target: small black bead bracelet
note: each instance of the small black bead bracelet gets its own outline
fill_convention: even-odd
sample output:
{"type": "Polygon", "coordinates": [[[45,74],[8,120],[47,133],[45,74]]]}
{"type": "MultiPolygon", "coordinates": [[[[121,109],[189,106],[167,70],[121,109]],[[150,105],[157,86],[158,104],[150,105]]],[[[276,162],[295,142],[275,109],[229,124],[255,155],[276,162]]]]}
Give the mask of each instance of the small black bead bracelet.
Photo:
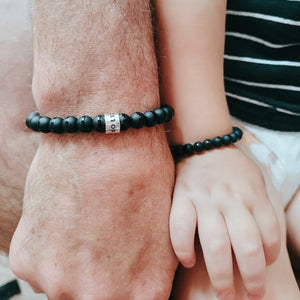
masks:
{"type": "Polygon", "coordinates": [[[103,133],[116,133],[127,130],[131,127],[137,129],[144,127],[153,127],[153,126],[171,121],[175,113],[173,108],[167,105],[162,105],[161,107],[151,111],[147,111],[144,113],[136,112],[129,116],[123,113],[118,114],[114,113],[99,115],[94,118],[87,116],[83,116],[77,119],[76,117],[70,116],[64,119],[59,117],[51,118],[44,116],[40,116],[38,111],[29,114],[26,120],[26,126],[34,131],[46,133],[52,132],[56,134],[81,132],[87,133],[93,130],[103,133]]]}
{"type": "Polygon", "coordinates": [[[183,145],[178,145],[169,147],[174,158],[178,158],[187,155],[191,155],[196,153],[200,153],[206,150],[209,150],[223,146],[227,146],[232,144],[238,141],[242,138],[243,133],[241,129],[237,127],[233,127],[233,131],[229,134],[227,134],[221,137],[216,137],[212,139],[207,139],[202,142],[199,141],[193,144],[193,145],[188,143],[183,145]]]}

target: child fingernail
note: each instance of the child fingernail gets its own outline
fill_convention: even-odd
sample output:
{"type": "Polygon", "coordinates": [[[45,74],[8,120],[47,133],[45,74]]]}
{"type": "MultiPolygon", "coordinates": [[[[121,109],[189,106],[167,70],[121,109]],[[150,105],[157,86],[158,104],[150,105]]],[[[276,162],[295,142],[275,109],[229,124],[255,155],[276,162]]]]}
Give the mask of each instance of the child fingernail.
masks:
{"type": "Polygon", "coordinates": [[[264,294],[264,293],[253,294],[249,293],[248,292],[247,297],[251,300],[261,300],[263,298],[264,294]]]}
{"type": "Polygon", "coordinates": [[[194,267],[195,263],[195,258],[190,259],[192,260],[185,261],[183,265],[184,265],[185,268],[190,268],[194,267]]]}
{"type": "Polygon", "coordinates": [[[219,300],[232,300],[234,297],[235,293],[231,291],[229,292],[227,292],[219,293],[217,296],[219,300]]]}

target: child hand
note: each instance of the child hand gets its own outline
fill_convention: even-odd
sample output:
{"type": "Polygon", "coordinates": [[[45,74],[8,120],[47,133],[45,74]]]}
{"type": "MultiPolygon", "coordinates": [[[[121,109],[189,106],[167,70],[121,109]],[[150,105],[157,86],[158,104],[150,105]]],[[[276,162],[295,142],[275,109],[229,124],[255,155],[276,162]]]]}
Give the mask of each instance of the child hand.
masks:
{"type": "Polygon", "coordinates": [[[170,218],[170,230],[173,247],[178,258],[185,267],[193,267],[196,259],[194,247],[195,228],[197,224],[199,236],[208,273],[212,284],[220,299],[232,299],[234,295],[234,287],[232,249],[234,253],[244,285],[250,299],[261,299],[264,294],[265,277],[266,265],[272,264],[277,258],[280,248],[280,230],[277,216],[268,197],[263,177],[258,167],[241,151],[234,146],[207,152],[202,155],[195,155],[184,159],[178,163],[176,168],[177,176],[174,190],[173,201],[170,218]]]}

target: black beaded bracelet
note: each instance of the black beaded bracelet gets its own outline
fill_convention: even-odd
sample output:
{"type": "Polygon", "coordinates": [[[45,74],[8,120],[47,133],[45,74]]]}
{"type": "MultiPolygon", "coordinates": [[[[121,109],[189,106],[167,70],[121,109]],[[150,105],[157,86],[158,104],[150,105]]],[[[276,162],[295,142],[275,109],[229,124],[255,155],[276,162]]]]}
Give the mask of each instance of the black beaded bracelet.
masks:
{"type": "Polygon", "coordinates": [[[233,131],[229,134],[227,134],[221,137],[216,137],[212,139],[207,139],[202,142],[199,141],[193,144],[193,145],[188,143],[183,145],[178,145],[169,147],[174,158],[178,158],[187,155],[191,155],[196,153],[200,153],[206,150],[209,150],[223,146],[227,146],[232,144],[238,141],[242,138],[243,133],[241,129],[237,127],[233,127],[233,131]]]}
{"type": "Polygon", "coordinates": [[[175,113],[173,108],[167,105],[162,105],[161,107],[151,111],[147,111],[144,113],[136,112],[129,116],[123,113],[118,114],[114,113],[99,115],[94,118],[87,116],[83,116],[77,119],[76,117],[70,116],[64,119],[59,117],[51,118],[44,116],[40,116],[38,111],[29,114],[26,120],[26,126],[34,131],[46,133],[52,132],[56,134],[82,132],[87,133],[93,130],[103,133],[116,133],[127,130],[131,127],[137,129],[145,127],[153,127],[153,126],[171,121],[175,113]]]}

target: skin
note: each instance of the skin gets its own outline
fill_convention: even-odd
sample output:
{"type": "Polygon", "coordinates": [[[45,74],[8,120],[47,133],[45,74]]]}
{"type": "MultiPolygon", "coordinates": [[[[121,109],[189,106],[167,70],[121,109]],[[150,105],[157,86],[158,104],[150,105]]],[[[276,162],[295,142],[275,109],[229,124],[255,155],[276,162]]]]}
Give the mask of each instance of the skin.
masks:
{"type": "MultiPolygon", "coordinates": [[[[170,241],[168,224],[174,176],[174,166],[163,127],[159,126],[136,131],[132,129],[116,136],[95,134],[55,135],[43,135],[27,176],[22,215],[11,244],[9,257],[12,270],[20,278],[28,282],[37,291],[45,293],[50,300],[71,299],[168,299],[177,263],[170,241]]],[[[32,2],[34,46],[34,67],[33,94],[38,110],[49,117],[73,115],[93,115],[110,112],[124,112],[145,111],[159,106],[157,71],[151,26],[150,6],[144,1],[124,1],[117,3],[110,1],[71,1],[37,1],[32,2]]]]}
{"type": "Polygon", "coordinates": [[[194,157],[181,162],[177,167],[177,177],[174,195],[174,199],[171,216],[171,236],[174,248],[181,261],[189,267],[195,264],[194,243],[195,228],[197,227],[207,269],[213,286],[219,296],[230,294],[234,295],[233,264],[231,249],[232,247],[247,292],[257,298],[262,297],[265,291],[266,264],[272,264],[277,257],[280,248],[279,237],[279,225],[264,186],[264,181],[258,168],[236,147],[232,147],[206,154],[206,157],[194,157]],[[206,170],[213,166],[215,171],[205,176],[206,170]],[[230,167],[223,162],[230,161],[230,167]],[[247,174],[237,176],[234,174],[247,174]]]}
{"type": "MultiPolygon", "coordinates": [[[[219,295],[219,299],[235,299],[233,300],[249,299],[278,300],[287,298],[294,300],[299,299],[299,289],[294,277],[285,243],[281,243],[279,255],[275,262],[266,269],[265,276],[265,296],[257,295],[257,298],[248,294],[244,286],[242,277],[240,273],[238,265],[233,257],[233,270],[235,294],[234,296],[227,294],[219,295]]],[[[208,270],[205,266],[204,253],[200,247],[200,244],[197,239],[195,245],[197,258],[195,267],[188,269],[180,267],[178,271],[174,282],[173,299],[205,300],[209,299],[213,300],[217,299],[213,286],[211,286],[208,270]]],[[[278,193],[273,187],[268,177],[265,177],[269,197],[271,200],[280,224],[280,230],[281,240],[286,240],[286,231],[285,216],[278,193]]],[[[195,189],[191,189],[198,194],[201,193],[195,189]]],[[[268,203],[264,202],[259,205],[265,205],[268,203]]],[[[249,270],[254,269],[250,265],[249,270]]],[[[187,169],[188,166],[181,165],[187,169]]],[[[191,181],[188,186],[192,186],[191,181]]],[[[255,257],[251,255],[251,260],[255,257]]],[[[231,172],[222,170],[222,172],[231,172]]],[[[201,164],[205,163],[201,160],[201,164]]],[[[239,221],[239,229],[241,223],[239,221]]],[[[226,159],[229,159],[228,154],[226,159]]]]}
{"type": "MultiPolygon", "coordinates": [[[[300,239],[299,234],[300,222],[298,216],[300,212],[300,188],[298,188],[298,189],[286,210],[286,221],[288,230],[287,232],[287,236],[290,253],[292,262],[293,262],[293,266],[298,272],[299,274],[300,266],[300,239]]],[[[299,282],[299,277],[298,280],[299,282]]]]}
{"type": "MultiPolygon", "coordinates": [[[[31,68],[32,52],[29,26],[24,17],[24,10],[26,13],[26,2],[10,0],[5,3],[1,1],[1,22],[5,21],[14,32],[9,31],[6,36],[2,31],[1,37],[5,43],[1,42],[1,55],[4,59],[0,73],[2,87],[0,91],[0,110],[1,120],[5,120],[9,116],[14,122],[15,126],[8,126],[0,131],[2,143],[6,147],[0,147],[1,160],[8,163],[0,165],[0,220],[1,232],[0,243],[1,249],[7,251],[11,237],[21,214],[23,193],[26,174],[39,142],[39,135],[24,129],[24,117],[27,113],[36,109],[32,96],[30,85],[31,79],[31,68]],[[13,11],[9,8],[8,3],[14,7],[13,11]],[[7,15],[7,21],[2,17],[7,15]],[[9,40],[15,35],[15,40],[9,40]],[[3,56],[8,52],[10,56],[3,56]],[[17,16],[18,20],[12,17],[17,16]]],[[[175,282],[173,295],[175,299],[192,299],[192,295],[196,299],[215,299],[215,295],[210,283],[198,242],[196,243],[197,263],[192,270],[187,272],[184,268],[179,268],[175,282]]],[[[281,253],[275,264],[270,267],[266,275],[267,286],[266,284],[267,293],[264,299],[298,299],[298,294],[293,294],[295,287],[286,252],[285,246],[282,242],[281,253]]],[[[42,280],[36,273],[31,276],[38,264],[34,263],[27,275],[31,283],[33,277],[50,284],[55,284],[51,278],[57,276],[59,272],[57,267],[49,273],[47,266],[47,253],[44,248],[45,244],[51,243],[51,248],[54,242],[63,243],[57,236],[56,239],[50,241],[45,238],[34,247],[40,247],[39,252],[45,252],[45,256],[41,262],[45,267],[46,271],[41,271],[42,280]]],[[[299,198],[295,194],[295,198],[288,208],[286,216],[288,221],[290,235],[290,240],[294,240],[293,244],[297,250],[297,233],[297,226],[293,212],[297,212],[297,205],[299,198]]],[[[236,266],[233,263],[237,300],[244,299],[245,295],[236,266]]],[[[285,232],[284,217],[281,204],[272,198],[281,226],[282,241],[285,239],[285,232]]],[[[64,259],[72,266],[72,260],[64,253],[59,258],[51,256],[52,261],[58,260],[60,264],[65,265],[64,259]]],[[[66,276],[71,276],[67,288],[75,288],[70,284],[74,277],[70,275],[80,271],[75,268],[66,272],[66,276]]],[[[47,210],[52,210],[57,203],[63,210],[64,204],[55,200],[55,205],[47,200],[46,205],[47,210]]],[[[83,228],[87,224],[77,219],[76,226],[83,228]]],[[[62,254],[65,250],[76,250],[67,243],[67,247],[60,249],[62,254]]],[[[58,217],[53,221],[55,228],[62,229],[56,223],[58,217]]],[[[72,142],[68,143],[68,147],[74,150],[75,146],[72,142]]],[[[48,198],[40,191],[35,192],[41,194],[41,198],[48,198]]],[[[59,148],[66,144],[60,139],[59,148]]],[[[39,215],[41,210],[37,209],[34,216],[39,215]]],[[[51,291],[51,294],[61,294],[59,291],[51,291]]],[[[127,294],[122,294],[118,299],[122,299],[123,295],[127,299],[127,294]]],[[[67,299],[72,296],[64,295],[63,299],[67,299]]],[[[45,223],[45,219],[42,215],[40,220],[45,223]]],[[[65,287],[58,286],[60,290],[64,291],[65,287]]],[[[2,127],[8,122],[0,122],[2,127]]],[[[44,166],[49,170],[50,163],[44,166]]],[[[27,261],[26,266],[33,262],[27,261]]],[[[42,290],[37,284],[36,289],[42,290]]],[[[65,231],[71,233],[71,228],[65,231]]],[[[42,259],[40,255],[35,260],[42,259]]],[[[84,294],[80,299],[86,299],[84,294]]],[[[41,228],[47,235],[45,228],[41,228]]],[[[32,237],[33,241],[39,237],[32,237]]],[[[80,280],[80,287],[84,286],[80,280]]],[[[78,229],[73,228],[78,234],[78,229]]],[[[81,144],[81,150],[85,151],[81,144]]],[[[53,213],[48,211],[49,215],[53,213]]],[[[76,177],[75,173],[72,178],[76,177]]]]}
{"type": "MultiPolygon", "coordinates": [[[[262,299],[266,292],[267,266],[275,262],[280,252],[281,245],[286,240],[281,238],[279,216],[268,196],[263,176],[256,164],[237,147],[233,146],[223,148],[200,155],[196,155],[180,160],[176,167],[176,178],[170,222],[171,239],[175,253],[184,267],[191,268],[196,264],[196,254],[194,248],[196,227],[209,279],[218,298],[224,300],[234,299],[236,293],[242,300],[246,295],[250,299],[262,299]],[[237,284],[234,264],[237,264],[241,281],[237,284]],[[240,283],[242,283],[244,292],[240,293],[240,283]]],[[[211,1],[185,1],[184,5],[178,0],[156,1],[158,19],[159,47],[161,78],[161,99],[175,108],[176,114],[174,120],[169,126],[168,138],[171,145],[191,143],[226,134],[233,131],[226,103],[223,79],[223,65],[226,1],[217,0],[211,1]]],[[[175,299],[199,299],[182,291],[193,291],[193,276],[186,280],[184,276],[179,276],[182,280],[182,285],[176,286],[175,299]]],[[[204,279],[201,284],[194,285],[194,289],[208,287],[204,279]]],[[[197,297],[206,295],[208,300],[212,297],[205,293],[197,293],[197,297]]],[[[192,274],[196,277],[201,275],[194,270],[192,274]]],[[[289,278],[293,278],[290,269],[289,278]]]]}

